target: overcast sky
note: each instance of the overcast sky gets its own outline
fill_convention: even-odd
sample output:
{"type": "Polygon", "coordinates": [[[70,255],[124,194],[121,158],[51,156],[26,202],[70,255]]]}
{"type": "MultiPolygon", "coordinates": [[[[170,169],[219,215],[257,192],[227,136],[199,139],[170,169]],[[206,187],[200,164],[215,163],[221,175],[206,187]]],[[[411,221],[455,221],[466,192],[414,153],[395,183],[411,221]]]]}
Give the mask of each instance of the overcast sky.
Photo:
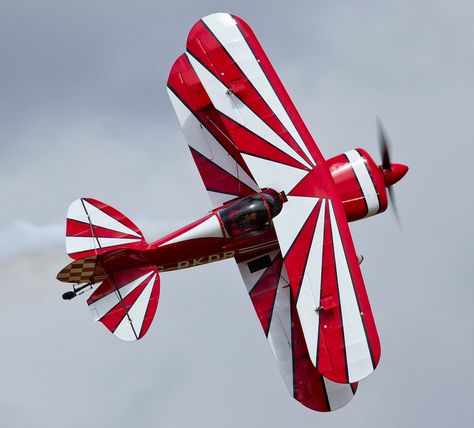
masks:
{"type": "Polygon", "coordinates": [[[0,270],[2,279],[0,303],[0,426],[5,427],[209,427],[369,427],[468,426],[474,415],[472,401],[474,397],[473,250],[472,160],[474,153],[474,4],[471,0],[433,1],[251,1],[0,0],[0,270]],[[227,11],[243,17],[256,33],[326,158],[355,147],[364,147],[378,160],[375,117],[380,116],[392,141],[392,159],[410,165],[409,175],[395,187],[403,228],[399,228],[391,212],[351,225],[357,250],[366,256],[362,268],[382,344],[381,362],[375,373],[361,383],[353,402],[333,414],[313,413],[289,397],[233,260],[163,275],[160,302],[154,324],[143,341],[125,344],[93,322],[83,298],[64,303],[60,296],[66,290],[55,279],[56,272],[69,262],[64,250],[64,219],[69,203],[81,196],[91,196],[111,204],[134,220],[150,241],[203,215],[211,208],[165,90],[169,67],[184,49],[187,32],[198,18],[217,11],[227,11]]]}

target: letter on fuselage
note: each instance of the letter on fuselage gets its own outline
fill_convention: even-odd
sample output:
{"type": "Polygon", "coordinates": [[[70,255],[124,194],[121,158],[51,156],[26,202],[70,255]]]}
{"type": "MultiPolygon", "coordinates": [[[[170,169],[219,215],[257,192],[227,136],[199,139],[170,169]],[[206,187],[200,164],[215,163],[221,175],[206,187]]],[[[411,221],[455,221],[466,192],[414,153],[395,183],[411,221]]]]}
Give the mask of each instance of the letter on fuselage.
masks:
{"type": "Polygon", "coordinates": [[[177,269],[181,269],[189,267],[190,263],[189,261],[179,261],[177,265],[177,269]]]}

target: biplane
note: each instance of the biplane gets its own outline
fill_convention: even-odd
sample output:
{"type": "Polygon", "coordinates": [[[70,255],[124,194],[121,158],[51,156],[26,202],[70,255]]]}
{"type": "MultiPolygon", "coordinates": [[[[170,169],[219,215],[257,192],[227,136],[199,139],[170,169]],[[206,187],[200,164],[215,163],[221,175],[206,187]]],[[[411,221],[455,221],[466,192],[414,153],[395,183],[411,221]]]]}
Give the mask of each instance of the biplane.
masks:
{"type": "Polygon", "coordinates": [[[391,163],[386,138],[380,126],[382,164],[378,165],[365,150],[357,148],[328,159],[323,157],[252,30],[241,18],[225,13],[204,17],[193,26],[187,38],[186,51],[173,63],[167,83],[168,93],[186,138],[193,158],[214,208],[202,218],[152,243],[147,242],[139,228],[129,219],[111,206],[92,198],[82,198],[69,205],[66,229],[66,250],[73,261],[58,274],[57,279],[72,284],[72,290],[63,294],[63,299],[70,299],[90,289],[94,290],[86,301],[94,317],[119,338],[128,341],[140,339],[147,333],[156,312],[160,289],[159,273],[182,269],[233,258],[236,262],[261,325],[290,394],[308,408],[318,411],[331,411],[341,407],[351,400],[360,381],[372,373],[379,362],[381,349],[376,328],[348,223],[385,212],[391,195],[391,187],[405,175],[408,169],[404,164],[391,163]]]}

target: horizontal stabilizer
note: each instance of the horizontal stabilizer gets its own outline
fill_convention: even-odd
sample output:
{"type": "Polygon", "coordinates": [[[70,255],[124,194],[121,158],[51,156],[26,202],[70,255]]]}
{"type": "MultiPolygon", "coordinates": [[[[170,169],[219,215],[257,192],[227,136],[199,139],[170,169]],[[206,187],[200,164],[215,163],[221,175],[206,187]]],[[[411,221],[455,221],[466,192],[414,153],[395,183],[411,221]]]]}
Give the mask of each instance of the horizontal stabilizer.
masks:
{"type": "Polygon", "coordinates": [[[123,248],[140,249],[147,247],[142,233],[134,223],[124,215],[107,204],[91,198],[82,198],[73,202],[69,207],[67,215],[66,232],[66,250],[69,256],[75,260],[100,254],[111,250],[123,248]]]}
{"type": "Polygon", "coordinates": [[[107,327],[114,335],[123,340],[130,341],[141,339],[147,332],[155,315],[158,303],[160,288],[160,281],[156,266],[152,265],[147,265],[124,270],[111,273],[107,279],[97,288],[87,301],[95,321],[99,321],[107,327]]]}

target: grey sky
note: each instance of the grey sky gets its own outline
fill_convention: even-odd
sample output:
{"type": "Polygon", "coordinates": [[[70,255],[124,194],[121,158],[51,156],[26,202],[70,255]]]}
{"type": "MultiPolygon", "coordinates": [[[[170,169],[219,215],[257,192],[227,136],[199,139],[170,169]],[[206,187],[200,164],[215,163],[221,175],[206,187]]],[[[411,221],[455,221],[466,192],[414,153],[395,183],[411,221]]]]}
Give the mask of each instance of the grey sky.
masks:
{"type": "Polygon", "coordinates": [[[308,1],[278,2],[210,1],[190,2],[103,0],[64,1],[0,0],[0,271],[2,276],[0,378],[0,422],[2,427],[166,427],[198,426],[213,427],[270,426],[367,427],[468,426],[474,415],[472,403],[474,392],[472,303],[473,299],[472,164],[474,136],[474,3],[470,1],[308,1]],[[330,415],[311,412],[289,397],[233,261],[162,275],[162,291],[155,321],[146,337],[138,343],[122,343],[93,321],[82,298],[66,303],[61,300],[62,287],[53,277],[68,260],[64,250],[64,218],[68,204],[80,196],[92,196],[111,204],[133,219],[151,240],[204,214],[210,206],[164,88],[172,61],[183,51],[187,32],[197,19],[216,11],[228,11],[244,18],[253,28],[323,152],[327,158],[354,147],[364,147],[377,159],[375,116],[379,114],[390,136],[394,160],[410,165],[410,174],[395,188],[404,229],[400,230],[390,213],[350,225],[357,250],[366,256],[362,267],[382,343],[382,360],[376,372],[363,382],[351,404],[330,415]]]}

